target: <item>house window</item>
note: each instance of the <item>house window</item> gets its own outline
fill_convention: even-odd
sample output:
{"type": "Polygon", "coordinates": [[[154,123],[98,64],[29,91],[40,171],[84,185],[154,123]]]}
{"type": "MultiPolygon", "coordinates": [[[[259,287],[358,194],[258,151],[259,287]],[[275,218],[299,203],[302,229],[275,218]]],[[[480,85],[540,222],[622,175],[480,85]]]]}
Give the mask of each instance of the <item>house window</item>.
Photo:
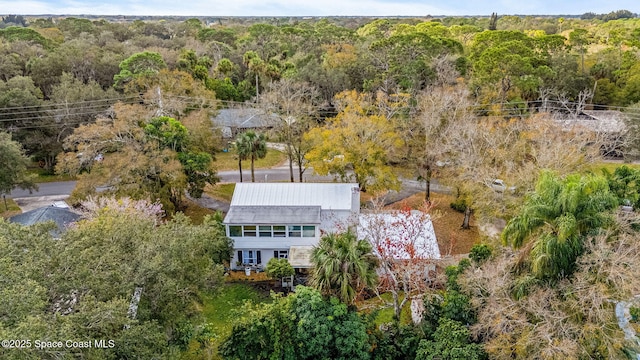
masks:
{"type": "Polygon", "coordinates": [[[269,225],[262,225],[258,227],[259,229],[259,237],[272,237],[271,226],[269,225]]]}
{"type": "Polygon", "coordinates": [[[273,228],[273,237],[286,237],[286,229],[285,225],[274,225],[273,228]]]}
{"type": "Polygon", "coordinates": [[[228,228],[230,237],[303,237],[315,237],[316,226],[310,225],[289,225],[288,227],[285,225],[229,225],[228,228]]]}
{"type": "Polygon", "coordinates": [[[301,237],[301,226],[299,225],[290,225],[289,228],[289,237],[301,237]]]}
{"type": "Polygon", "coordinates": [[[254,225],[248,226],[250,225],[245,225],[244,227],[243,236],[246,237],[256,237],[256,226],[254,225]]]}
{"type": "Polygon", "coordinates": [[[243,250],[241,260],[238,260],[244,264],[248,264],[255,265],[261,264],[261,251],[257,250],[243,250]]]}
{"type": "Polygon", "coordinates": [[[229,228],[229,236],[234,237],[238,237],[242,236],[242,226],[238,225],[230,225],[229,228]]]}
{"type": "Polygon", "coordinates": [[[274,258],[281,259],[283,258],[286,259],[288,258],[288,251],[286,250],[275,250],[274,253],[274,258]]]}
{"type": "Polygon", "coordinates": [[[303,226],[303,231],[302,236],[305,237],[315,237],[315,226],[303,226]]]}

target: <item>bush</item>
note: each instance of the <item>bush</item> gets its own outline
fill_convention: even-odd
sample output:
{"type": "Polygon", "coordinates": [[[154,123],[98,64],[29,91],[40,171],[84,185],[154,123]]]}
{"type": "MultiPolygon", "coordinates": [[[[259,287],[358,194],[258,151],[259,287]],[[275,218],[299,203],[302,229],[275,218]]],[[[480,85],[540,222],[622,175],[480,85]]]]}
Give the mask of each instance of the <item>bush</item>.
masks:
{"type": "Polygon", "coordinates": [[[259,305],[252,308],[248,307],[248,311],[245,316],[234,321],[232,332],[223,342],[219,348],[222,358],[227,359],[339,359],[362,360],[370,359],[370,344],[366,321],[355,310],[335,298],[325,299],[318,290],[298,285],[296,292],[286,297],[274,296],[272,303],[259,305]]]}
{"type": "Polygon", "coordinates": [[[477,266],[481,264],[487,260],[492,256],[492,251],[491,247],[487,244],[476,244],[471,248],[469,256],[477,266]]]}
{"type": "Polygon", "coordinates": [[[515,279],[511,288],[511,296],[517,301],[524,298],[529,295],[535,287],[539,284],[539,280],[533,276],[529,275],[525,275],[515,279]]]}
{"type": "Polygon", "coordinates": [[[421,340],[419,346],[415,359],[418,360],[444,359],[452,359],[479,360],[486,359],[487,355],[484,351],[482,345],[471,342],[471,334],[468,328],[464,324],[457,321],[445,318],[441,318],[439,322],[432,341],[425,340],[421,340]]]}
{"type": "Polygon", "coordinates": [[[640,308],[638,307],[631,307],[630,310],[630,314],[633,322],[640,322],[640,308]]]}
{"type": "MultiPolygon", "coordinates": [[[[470,298],[466,295],[456,290],[442,290],[423,298],[424,304],[423,325],[437,325],[438,321],[442,318],[458,321],[465,324],[471,324],[475,323],[476,317],[475,311],[470,302],[470,298]]],[[[433,331],[429,332],[428,326],[424,330],[429,336],[433,331]]]]}
{"type": "Polygon", "coordinates": [[[464,198],[460,197],[459,197],[449,204],[452,209],[461,213],[464,213],[467,207],[467,204],[464,198]]]}
{"type": "Polygon", "coordinates": [[[445,292],[442,300],[440,312],[441,319],[444,318],[460,322],[466,325],[470,325],[476,323],[476,314],[470,302],[470,298],[466,295],[454,290],[450,290],[445,292]]]}
{"type": "Polygon", "coordinates": [[[266,274],[271,278],[275,279],[279,279],[288,276],[294,275],[295,271],[288,261],[288,260],[284,258],[280,259],[272,258],[268,262],[266,268],[266,274]]]}
{"type": "Polygon", "coordinates": [[[470,260],[465,258],[459,261],[458,265],[450,265],[445,268],[445,274],[447,277],[446,284],[447,290],[460,290],[460,286],[457,282],[458,276],[471,266],[470,260]]]}
{"type": "Polygon", "coordinates": [[[370,334],[371,348],[371,360],[401,359],[414,359],[415,357],[419,342],[425,338],[425,334],[419,327],[412,324],[404,325],[397,322],[386,324],[379,327],[371,320],[369,324],[370,328],[367,332],[370,334]]]}

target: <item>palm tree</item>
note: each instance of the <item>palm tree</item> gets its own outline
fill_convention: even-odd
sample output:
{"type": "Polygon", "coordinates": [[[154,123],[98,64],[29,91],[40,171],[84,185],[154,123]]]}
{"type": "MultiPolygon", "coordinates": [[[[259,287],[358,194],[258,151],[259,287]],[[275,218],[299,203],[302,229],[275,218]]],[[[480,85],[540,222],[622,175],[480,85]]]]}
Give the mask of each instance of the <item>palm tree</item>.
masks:
{"type": "Polygon", "coordinates": [[[268,66],[265,63],[255,51],[247,51],[243,56],[243,62],[248,69],[255,74],[256,96],[256,102],[259,97],[259,76],[265,72],[268,66]]]}
{"type": "Polygon", "coordinates": [[[359,292],[366,287],[373,287],[377,282],[376,270],[378,262],[376,257],[373,253],[371,245],[367,240],[358,240],[353,232],[349,231],[341,234],[329,234],[322,237],[318,245],[313,250],[311,258],[314,267],[311,273],[311,285],[326,295],[334,295],[347,304],[352,304],[359,292]]]}
{"type": "Polygon", "coordinates": [[[242,167],[242,161],[248,159],[248,152],[247,154],[248,149],[247,140],[244,133],[238,135],[234,143],[234,149],[238,157],[238,164],[239,168],[240,182],[243,182],[242,167]]]}
{"type": "Polygon", "coordinates": [[[266,157],[267,152],[266,141],[264,134],[258,134],[253,131],[249,130],[243,134],[243,140],[240,145],[244,147],[243,153],[246,154],[246,158],[251,159],[251,178],[252,182],[255,182],[254,167],[254,160],[259,159],[266,157]]]}
{"type": "Polygon", "coordinates": [[[606,179],[602,176],[573,174],[563,179],[550,172],[543,172],[536,186],[536,191],[525,199],[522,212],[509,221],[502,234],[503,243],[519,248],[524,246],[529,259],[532,272],[538,279],[554,279],[570,275],[573,270],[577,257],[581,255],[585,238],[599,229],[608,226],[612,221],[611,210],[617,206],[617,199],[610,191],[606,179]],[[528,239],[533,240],[525,244],[528,239]]]}

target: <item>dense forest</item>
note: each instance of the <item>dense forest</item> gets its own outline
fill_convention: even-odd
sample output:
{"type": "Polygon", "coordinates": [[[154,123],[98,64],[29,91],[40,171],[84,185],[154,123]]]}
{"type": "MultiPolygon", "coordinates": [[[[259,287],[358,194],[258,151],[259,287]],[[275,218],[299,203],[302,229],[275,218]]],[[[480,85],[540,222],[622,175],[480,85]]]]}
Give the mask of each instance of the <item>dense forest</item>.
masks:
{"type": "MultiPolygon", "coordinates": [[[[86,219],[56,241],[45,226],[24,228],[0,220],[0,339],[82,340],[111,338],[117,346],[105,349],[0,349],[0,356],[10,358],[119,358],[338,359],[632,358],[640,343],[620,329],[614,308],[640,294],[640,256],[637,209],[640,205],[640,170],[626,166],[602,173],[593,169],[605,159],[634,160],[640,155],[640,18],[624,9],[608,14],[587,13],[579,17],[521,16],[392,18],[293,18],[157,19],[5,16],[0,24],[0,122],[2,146],[31,159],[22,168],[36,164],[50,172],[74,176],[79,180],[71,199],[87,210],[86,219]],[[294,295],[274,297],[263,304],[248,304],[224,339],[199,322],[203,292],[221,289],[224,266],[232,247],[217,217],[196,225],[183,215],[185,193],[199,198],[207,184],[216,184],[216,155],[224,148],[236,151],[239,162],[255,159],[255,142],[282,142],[290,167],[291,181],[302,181],[305,169],[358,183],[362,192],[375,196],[401,187],[401,178],[423,181],[428,205],[432,178],[451,188],[456,200],[450,205],[466,215],[462,227],[468,228],[472,213],[479,222],[507,224],[500,239],[483,239],[461,263],[441,267],[437,280],[404,297],[425,302],[422,323],[403,322],[398,312],[384,325],[331,287],[301,287],[294,295]],[[271,116],[274,124],[263,134],[240,134],[231,145],[210,122],[221,109],[256,108],[271,116]],[[137,314],[131,315],[130,298],[135,289],[143,289],[137,314]],[[109,200],[96,200],[98,188],[109,200]]],[[[343,285],[371,295],[377,283],[352,280],[343,285]]],[[[33,187],[26,179],[0,177],[3,193],[15,185],[33,187]]],[[[638,330],[638,304],[626,307],[638,330]]],[[[368,274],[347,274],[344,278],[357,279],[368,274]]],[[[371,249],[360,248],[363,260],[371,249]]]]}

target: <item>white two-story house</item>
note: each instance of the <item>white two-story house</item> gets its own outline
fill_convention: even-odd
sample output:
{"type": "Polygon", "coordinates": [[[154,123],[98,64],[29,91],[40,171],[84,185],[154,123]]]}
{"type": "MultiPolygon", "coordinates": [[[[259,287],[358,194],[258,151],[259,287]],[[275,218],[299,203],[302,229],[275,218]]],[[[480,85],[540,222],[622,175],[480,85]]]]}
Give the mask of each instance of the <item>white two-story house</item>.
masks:
{"type": "Polygon", "coordinates": [[[287,258],[294,268],[302,269],[311,267],[309,259],[312,248],[317,244],[321,236],[326,233],[345,231],[347,227],[357,225],[360,206],[360,195],[358,185],[350,183],[238,183],[235,188],[229,211],[224,219],[227,235],[234,240],[234,252],[230,268],[237,269],[249,267],[262,269],[272,257],[287,258]]]}

